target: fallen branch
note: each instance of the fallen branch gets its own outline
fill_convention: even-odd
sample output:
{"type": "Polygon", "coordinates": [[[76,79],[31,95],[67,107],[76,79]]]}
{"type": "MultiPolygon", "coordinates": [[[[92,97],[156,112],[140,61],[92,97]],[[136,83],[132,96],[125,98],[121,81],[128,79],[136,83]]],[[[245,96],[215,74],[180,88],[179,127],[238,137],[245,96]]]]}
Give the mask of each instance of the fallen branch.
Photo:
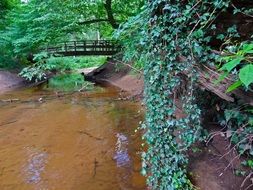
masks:
{"type": "Polygon", "coordinates": [[[95,178],[96,174],[96,170],[98,166],[98,162],[95,157],[94,164],[94,171],[93,178],[95,178]]]}
{"type": "Polygon", "coordinates": [[[0,101],[5,102],[16,102],[21,100],[19,99],[8,99],[6,100],[0,100],[0,101]]]}
{"type": "MultiPolygon", "coordinates": [[[[214,93],[221,98],[225,100],[230,102],[234,102],[235,100],[234,96],[241,100],[243,102],[249,105],[253,106],[253,92],[249,91],[250,92],[247,92],[242,89],[237,89],[229,93],[225,93],[231,84],[232,85],[235,81],[233,79],[233,75],[230,75],[218,84],[215,83],[215,81],[218,81],[221,76],[221,74],[216,71],[216,68],[200,64],[195,64],[194,67],[197,72],[198,78],[198,82],[199,86],[209,91],[214,93]]],[[[187,61],[186,57],[181,56],[178,58],[179,62],[187,62],[187,61]]],[[[181,74],[183,74],[188,77],[189,73],[190,72],[186,70],[186,71],[181,74]]],[[[211,51],[214,53],[219,54],[219,52],[215,51],[211,51]]]]}
{"type": "Polygon", "coordinates": [[[88,84],[84,85],[80,90],[79,88],[78,92],[82,92],[87,86],[88,88],[88,84]]]}
{"type": "Polygon", "coordinates": [[[12,121],[5,123],[0,124],[0,127],[3,126],[11,124],[17,122],[19,120],[15,120],[13,121],[12,121]]]}
{"type": "Polygon", "coordinates": [[[234,102],[235,100],[234,96],[236,97],[245,103],[249,105],[253,106],[253,96],[252,92],[247,92],[241,89],[237,89],[229,93],[226,93],[226,91],[230,85],[234,83],[234,80],[231,79],[234,77],[225,78],[224,81],[220,82],[219,84],[215,84],[215,80],[216,81],[220,78],[221,74],[210,68],[206,66],[200,67],[202,66],[195,66],[199,76],[199,80],[198,81],[199,85],[206,89],[207,90],[212,92],[219,96],[221,98],[225,100],[230,102],[234,102]]]}
{"type": "Polygon", "coordinates": [[[78,131],[80,134],[84,134],[91,138],[93,138],[97,140],[104,140],[102,138],[96,137],[85,131],[80,131],[82,130],[78,131]]]}
{"type": "MultiPolygon", "coordinates": [[[[240,187],[242,187],[240,188],[244,187],[245,184],[248,179],[250,179],[250,178],[253,174],[253,172],[250,172],[246,177],[242,183],[240,187]]],[[[253,184],[252,183],[252,185],[253,185],[253,184]]]]}

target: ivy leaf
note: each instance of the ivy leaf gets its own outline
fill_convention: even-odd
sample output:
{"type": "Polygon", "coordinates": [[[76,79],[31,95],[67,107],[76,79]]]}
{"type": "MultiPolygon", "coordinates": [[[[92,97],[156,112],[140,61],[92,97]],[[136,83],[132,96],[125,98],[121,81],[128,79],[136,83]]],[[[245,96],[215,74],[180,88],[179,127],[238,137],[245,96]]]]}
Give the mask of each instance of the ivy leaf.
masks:
{"type": "Polygon", "coordinates": [[[244,58],[242,57],[237,57],[239,58],[234,59],[227,63],[223,65],[224,66],[220,69],[223,70],[227,70],[229,72],[233,70],[237,65],[239,65],[244,58]]]}
{"type": "Polygon", "coordinates": [[[215,38],[219,40],[224,40],[225,38],[226,37],[222,34],[220,34],[215,38]]]}
{"type": "Polygon", "coordinates": [[[252,83],[253,83],[253,64],[249,64],[247,65],[240,70],[239,77],[242,83],[247,87],[252,83]]]}
{"type": "Polygon", "coordinates": [[[244,44],[243,47],[243,51],[246,53],[251,53],[253,49],[253,44],[244,44]]]}
{"type": "Polygon", "coordinates": [[[199,38],[200,38],[204,36],[204,34],[203,30],[200,29],[196,31],[192,34],[196,37],[199,38]]]}
{"type": "Polygon", "coordinates": [[[250,50],[245,53],[252,54],[253,52],[253,50],[250,50]]]}
{"type": "Polygon", "coordinates": [[[227,93],[228,93],[236,89],[242,85],[242,81],[238,80],[240,81],[238,81],[234,83],[230,86],[229,87],[226,92],[227,93]]]}

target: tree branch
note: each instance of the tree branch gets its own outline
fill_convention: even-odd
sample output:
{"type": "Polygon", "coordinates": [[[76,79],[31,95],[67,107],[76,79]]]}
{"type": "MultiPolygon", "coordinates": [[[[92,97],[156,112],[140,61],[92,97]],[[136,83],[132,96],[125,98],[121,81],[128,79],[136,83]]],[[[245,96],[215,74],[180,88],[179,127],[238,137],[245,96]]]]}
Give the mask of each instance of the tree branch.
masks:
{"type": "Polygon", "coordinates": [[[104,5],[105,8],[107,13],[108,20],[111,25],[114,29],[117,29],[119,27],[119,23],[118,25],[114,17],[112,7],[112,0],[106,0],[106,3],[104,5]]]}
{"type": "Polygon", "coordinates": [[[120,26],[119,25],[115,19],[113,14],[112,5],[112,0],[106,0],[105,4],[104,5],[105,10],[107,14],[107,18],[105,19],[96,19],[90,20],[79,22],[79,25],[86,25],[96,23],[103,22],[107,22],[115,29],[116,29],[120,26]]]}

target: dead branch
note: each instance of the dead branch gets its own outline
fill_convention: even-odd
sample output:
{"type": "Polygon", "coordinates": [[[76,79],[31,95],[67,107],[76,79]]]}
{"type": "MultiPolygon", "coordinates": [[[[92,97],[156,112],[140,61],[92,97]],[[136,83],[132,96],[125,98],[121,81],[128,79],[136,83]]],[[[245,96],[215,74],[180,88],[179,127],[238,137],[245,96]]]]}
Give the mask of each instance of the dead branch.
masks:
{"type": "Polygon", "coordinates": [[[5,123],[0,124],[0,126],[3,126],[11,124],[17,122],[19,120],[15,120],[13,121],[12,121],[5,123]]]}
{"type": "Polygon", "coordinates": [[[240,188],[244,187],[245,184],[248,179],[250,179],[250,178],[253,174],[253,172],[250,172],[246,177],[242,183],[240,187],[242,187],[240,188]]]}
{"type": "Polygon", "coordinates": [[[20,99],[9,99],[5,100],[0,100],[0,101],[4,102],[8,102],[8,103],[20,101],[20,99]]]}
{"type": "Polygon", "coordinates": [[[245,92],[245,91],[241,89],[237,89],[229,93],[226,93],[226,91],[230,85],[234,83],[235,82],[231,79],[234,77],[225,78],[224,81],[220,82],[219,84],[215,84],[215,80],[216,81],[220,78],[221,74],[220,74],[213,69],[209,67],[206,66],[204,67],[197,66],[195,67],[197,71],[199,76],[199,80],[198,81],[199,85],[207,90],[212,92],[219,96],[221,98],[225,100],[230,102],[234,102],[235,100],[234,96],[233,95],[241,100],[245,103],[250,105],[253,106],[253,96],[252,92],[245,92]]]}
{"type": "Polygon", "coordinates": [[[99,163],[96,159],[95,157],[94,164],[94,168],[93,179],[96,175],[96,170],[98,166],[98,162],[99,163]]]}
{"type": "Polygon", "coordinates": [[[104,140],[102,138],[96,137],[85,131],[80,131],[82,130],[78,131],[80,134],[84,134],[91,138],[93,138],[97,140],[104,140]]]}

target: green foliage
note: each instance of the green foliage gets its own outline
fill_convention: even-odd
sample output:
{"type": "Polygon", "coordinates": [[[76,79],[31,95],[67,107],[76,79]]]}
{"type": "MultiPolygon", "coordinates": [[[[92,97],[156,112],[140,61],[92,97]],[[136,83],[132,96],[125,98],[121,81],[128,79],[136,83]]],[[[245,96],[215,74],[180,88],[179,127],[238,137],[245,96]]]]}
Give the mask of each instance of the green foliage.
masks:
{"type": "Polygon", "coordinates": [[[240,81],[244,84],[247,89],[252,82],[253,84],[253,64],[249,64],[245,66],[240,70],[239,75],[239,77],[240,81]]]}
{"type": "Polygon", "coordinates": [[[49,60],[47,54],[43,52],[44,53],[39,54],[36,56],[35,57],[36,63],[23,69],[22,70],[19,75],[29,81],[38,81],[46,79],[47,73],[54,70],[59,65],[53,61],[53,63],[49,57],[49,60]]]}
{"type": "Polygon", "coordinates": [[[107,58],[108,57],[100,56],[90,56],[88,57],[83,57],[67,58],[63,58],[62,57],[63,61],[70,63],[71,69],[71,70],[78,69],[93,67],[98,67],[102,65],[106,62],[107,58]]]}
{"type": "Polygon", "coordinates": [[[243,85],[244,87],[249,88],[249,87],[253,82],[253,62],[252,58],[253,50],[253,43],[247,43],[243,42],[239,47],[235,46],[228,46],[226,51],[224,51],[227,56],[222,57],[222,61],[225,61],[225,64],[220,68],[225,72],[225,76],[227,76],[231,73],[235,75],[236,79],[235,78],[236,82],[229,87],[227,91],[228,92],[230,92],[234,90],[243,85]]]}
{"type": "Polygon", "coordinates": [[[114,33],[114,38],[118,39],[119,41],[123,43],[124,47],[123,52],[124,50],[124,59],[128,61],[131,61],[136,60],[138,66],[140,62],[142,66],[145,61],[146,55],[141,53],[141,52],[145,51],[145,41],[143,40],[148,40],[142,37],[146,36],[148,28],[147,29],[147,24],[149,20],[149,16],[148,9],[144,8],[143,8],[142,12],[136,16],[131,18],[114,33]]]}
{"type": "Polygon", "coordinates": [[[227,127],[228,128],[226,133],[227,138],[230,138],[232,143],[236,145],[234,146],[239,150],[239,154],[248,154],[252,156],[253,156],[253,148],[252,144],[253,130],[253,110],[250,109],[250,107],[238,107],[240,108],[229,109],[225,110],[225,119],[220,121],[222,125],[227,127]]]}
{"type": "MultiPolygon", "coordinates": [[[[0,3],[0,21],[2,20],[7,12],[8,11],[15,7],[17,3],[18,4],[21,3],[17,0],[1,0],[0,3]]],[[[0,26],[1,26],[1,22],[0,22],[0,26]]]]}
{"type": "Polygon", "coordinates": [[[252,170],[253,168],[253,160],[252,159],[248,159],[250,160],[247,160],[242,163],[243,165],[251,168],[252,170]]]}
{"type": "Polygon", "coordinates": [[[100,57],[75,57],[77,58],[72,57],[68,58],[69,57],[48,57],[47,53],[46,52],[42,52],[34,56],[34,60],[36,63],[30,66],[26,67],[20,72],[20,76],[21,76],[27,80],[32,81],[38,81],[46,79],[47,75],[51,72],[56,72],[60,73],[68,71],[73,71],[79,69],[92,67],[96,67],[100,66],[105,63],[106,59],[107,58],[102,56],[100,57]]]}
{"type": "MultiPolygon", "coordinates": [[[[143,155],[143,168],[142,172],[147,178],[147,182],[151,189],[168,190],[181,190],[194,189],[188,178],[186,169],[188,161],[187,156],[187,151],[196,140],[200,140],[199,135],[201,126],[200,121],[201,112],[196,100],[196,84],[198,80],[197,72],[195,70],[196,65],[204,64],[215,65],[218,57],[214,52],[210,44],[211,40],[217,39],[222,40],[232,39],[240,36],[237,32],[236,27],[232,26],[222,33],[216,31],[217,27],[214,21],[220,13],[224,11],[231,5],[229,0],[222,1],[218,0],[210,1],[206,0],[200,1],[181,1],[156,0],[152,1],[148,1],[140,14],[130,20],[120,28],[118,35],[125,45],[125,58],[137,60],[144,63],[145,88],[146,118],[145,124],[141,127],[145,130],[144,138],[149,149],[143,155]],[[184,117],[178,117],[176,110],[177,95],[180,95],[178,99],[183,103],[184,117]]],[[[223,67],[228,71],[239,64],[243,60],[238,59],[223,67]]],[[[246,67],[241,77],[243,82],[249,81],[247,72],[252,68],[246,67]]]]}
{"type": "Polygon", "coordinates": [[[224,133],[225,137],[231,141],[231,146],[229,151],[231,151],[237,148],[239,156],[244,156],[245,161],[242,162],[242,166],[245,166],[240,169],[241,170],[236,170],[235,174],[241,176],[248,176],[253,168],[253,160],[252,162],[253,154],[253,147],[252,143],[253,135],[253,111],[252,106],[245,106],[247,105],[240,106],[234,105],[229,104],[224,112],[224,117],[222,117],[219,121],[223,128],[227,128],[227,129],[224,133]],[[246,169],[245,171],[245,167],[250,169],[251,170],[246,169]]]}
{"type": "Polygon", "coordinates": [[[5,30],[8,23],[8,19],[6,19],[6,13],[7,15],[9,11],[11,11],[17,7],[20,3],[20,1],[16,0],[1,0],[0,3],[0,35],[1,33],[0,40],[0,69],[12,69],[17,68],[16,60],[12,58],[10,60],[9,54],[11,47],[9,44],[2,40],[2,37],[1,30],[5,30]]]}
{"type": "Polygon", "coordinates": [[[130,16],[136,15],[139,11],[143,4],[143,0],[139,1],[133,0],[111,1],[111,6],[106,9],[105,2],[110,4],[110,0],[89,0],[85,1],[75,0],[49,0],[45,1],[37,0],[29,0],[28,3],[22,3],[18,0],[2,0],[0,6],[5,6],[6,2],[20,2],[12,9],[6,12],[5,21],[2,28],[0,22],[0,64],[7,66],[12,63],[25,61],[32,54],[36,54],[38,53],[49,44],[53,45],[55,43],[61,41],[66,41],[78,39],[111,38],[111,35],[114,29],[108,15],[108,8],[112,13],[113,19],[116,20],[117,25],[127,21],[130,16]]]}

